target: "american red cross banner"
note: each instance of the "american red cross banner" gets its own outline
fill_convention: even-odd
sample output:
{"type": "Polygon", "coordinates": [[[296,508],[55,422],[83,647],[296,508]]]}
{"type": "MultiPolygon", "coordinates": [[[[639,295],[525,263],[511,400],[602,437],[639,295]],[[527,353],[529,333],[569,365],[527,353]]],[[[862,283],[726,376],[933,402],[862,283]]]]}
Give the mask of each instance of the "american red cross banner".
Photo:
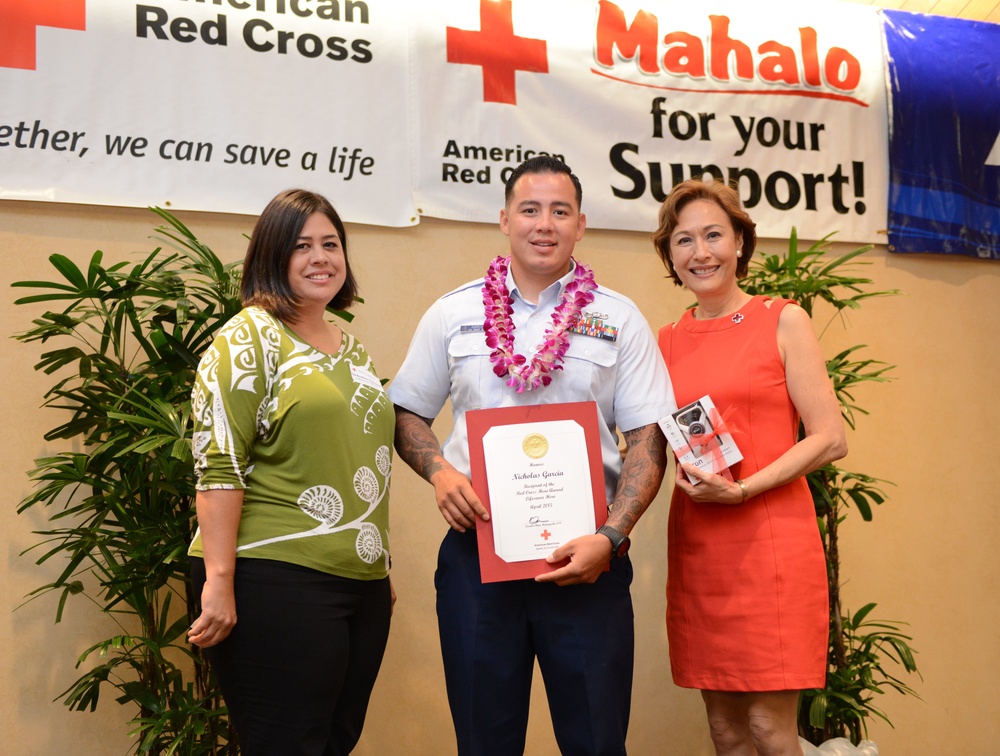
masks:
{"type": "Polygon", "coordinates": [[[650,232],[669,186],[691,176],[714,176],[736,184],[762,236],[785,237],[793,226],[810,239],[835,231],[843,241],[885,242],[888,177],[885,63],[878,12],[869,6],[837,2],[682,2],[675,0],[439,0],[430,4],[391,0],[4,0],[0,13],[0,198],[169,208],[254,214],[280,189],[300,185],[327,194],[349,222],[396,226],[418,223],[420,214],[462,221],[496,222],[505,179],[514,166],[534,153],[561,156],[581,178],[590,227],[650,232]]]}
{"type": "Polygon", "coordinates": [[[885,241],[887,156],[884,69],[878,17],[873,8],[847,3],[770,4],[775,12],[761,12],[769,4],[737,2],[685,3],[671,0],[609,1],[446,0],[422,6],[415,23],[413,67],[417,89],[416,199],[421,212],[438,217],[496,221],[504,179],[523,157],[548,153],[564,159],[581,178],[589,225],[603,228],[644,231],[654,229],[657,209],[672,185],[691,176],[712,176],[737,184],[762,236],[786,236],[794,225],[802,236],[817,238],[837,229],[842,240],[885,241]]]}
{"type": "Polygon", "coordinates": [[[0,198],[198,210],[255,214],[281,189],[299,185],[327,194],[348,221],[395,226],[416,223],[410,174],[410,119],[406,22],[382,3],[323,0],[3,0],[0,13],[0,198]]]}

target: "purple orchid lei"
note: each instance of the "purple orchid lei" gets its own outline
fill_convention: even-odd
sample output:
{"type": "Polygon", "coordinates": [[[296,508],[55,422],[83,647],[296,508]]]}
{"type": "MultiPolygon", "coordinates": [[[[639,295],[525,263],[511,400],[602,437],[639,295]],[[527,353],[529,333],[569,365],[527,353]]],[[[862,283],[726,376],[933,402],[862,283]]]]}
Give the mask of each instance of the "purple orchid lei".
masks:
{"type": "Polygon", "coordinates": [[[559,303],[553,312],[551,326],[546,330],[543,341],[530,362],[521,354],[514,353],[513,301],[506,286],[506,280],[510,258],[499,256],[490,263],[482,291],[486,319],[484,325],[487,346],[493,350],[490,356],[494,372],[499,378],[508,377],[506,384],[520,393],[551,384],[550,371],[563,369],[562,362],[569,346],[568,332],[579,322],[583,309],[593,301],[596,284],[592,270],[587,265],[576,263],[574,280],[565,286],[559,303]]]}

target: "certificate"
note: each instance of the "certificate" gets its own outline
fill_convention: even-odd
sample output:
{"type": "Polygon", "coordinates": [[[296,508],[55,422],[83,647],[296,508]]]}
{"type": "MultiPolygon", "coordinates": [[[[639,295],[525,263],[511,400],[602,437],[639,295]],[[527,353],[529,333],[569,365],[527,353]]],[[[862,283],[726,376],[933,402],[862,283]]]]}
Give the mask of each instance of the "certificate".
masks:
{"type": "Polygon", "coordinates": [[[579,536],[593,533],[606,522],[607,510],[596,403],[591,402],[522,406],[466,412],[473,487],[492,518],[486,523],[476,523],[482,582],[532,578],[565,565],[547,563],[545,559],[554,549],[579,536]]]}

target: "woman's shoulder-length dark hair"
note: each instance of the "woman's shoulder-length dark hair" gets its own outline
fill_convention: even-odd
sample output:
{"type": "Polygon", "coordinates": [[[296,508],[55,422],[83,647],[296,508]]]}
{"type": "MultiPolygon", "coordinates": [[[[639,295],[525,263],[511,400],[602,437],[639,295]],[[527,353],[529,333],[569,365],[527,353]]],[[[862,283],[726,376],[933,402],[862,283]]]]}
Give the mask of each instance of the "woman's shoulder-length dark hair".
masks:
{"type": "Polygon", "coordinates": [[[658,227],[652,238],[654,246],[675,284],[683,285],[674,269],[670,255],[670,238],[677,226],[679,214],[688,203],[697,200],[707,200],[717,203],[728,216],[734,231],[742,234],[742,255],[737,261],[736,274],[739,279],[745,278],[756,244],[755,224],[741,205],[737,191],[720,181],[706,182],[699,179],[690,179],[674,186],[660,208],[658,227]]]}
{"type": "Polygon", "coordinates": [[[344,256],[346,274],[344,284],[326,307],[341,310],[348,309],[356,299],[358,288],[349,260],[346,230],[340,216],[326,198],[316,193],[301,189],[290,189],[280,193],[269,202],[255,224],[244,260],[241,284],[241,299],[243,307],[258,306],[283,321],[291,323],[298,319],[297,307],[299,300],[292,290],[288,280],[288,265],[292,253],[307,219],[316,212],[321,213],[329,219],[339,234],[344,256]]]}

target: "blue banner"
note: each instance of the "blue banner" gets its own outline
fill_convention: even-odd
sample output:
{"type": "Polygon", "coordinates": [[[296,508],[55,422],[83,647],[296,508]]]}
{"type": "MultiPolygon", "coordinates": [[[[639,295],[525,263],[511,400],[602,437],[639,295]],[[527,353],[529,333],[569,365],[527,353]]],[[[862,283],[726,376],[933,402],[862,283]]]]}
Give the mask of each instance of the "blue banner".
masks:
{"type": "Polygon", "coordinates": [[[884,11],[884,25],[890,87],[890,172],[888,233],[889,249],[895,252],[932,252],[1000,259],[1000,25],[905,12],[884,11]]]}

